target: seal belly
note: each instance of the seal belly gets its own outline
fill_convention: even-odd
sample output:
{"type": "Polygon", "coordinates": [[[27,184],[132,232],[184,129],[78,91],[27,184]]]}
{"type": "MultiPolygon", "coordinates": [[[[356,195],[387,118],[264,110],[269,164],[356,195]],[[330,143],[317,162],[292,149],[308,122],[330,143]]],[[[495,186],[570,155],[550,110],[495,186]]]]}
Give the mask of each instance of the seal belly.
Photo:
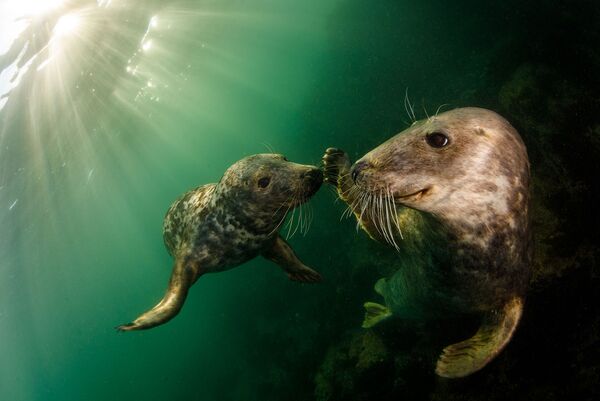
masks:
{"type": "Polygon", "coordinates": [[[523,292],[523,284],[519,277],[524,275],[518,270],[526,270],[526,265],[512,272],[501,268],[485,270],[475,268],[459,258],[455,258],[445,263],[446,268],[439,266],[436,270],[429,265],[418,260],[405,259],[400,263],[400,267],[391,277],[379,280],[375,286],[376,292],[383,296],[386,305],[396,316],[407,319],[415,319],[448,317],[465,314],[478,313],[501,307],[506,301],[523,292]]]}
{"type": "Polygon", "coordinates": [[[190,251],[194,258],[201,261],[205,269],[212,272],[224,271],[235,267],[256,257],[273,243],[274,237],[254,235],[246,230],[241,223],[230,215],[221,212],[209,214],[200,220],[191,222],[191,226],[184,236],[189,243],[190,251]]]}
{"type": "Polygon", "coordinates": [[[439,281],[433,277],[431,272],[426,272],[418,265],[405,265],[389,278],[378,281],[375,288],[377,292],[383,296],[386,304],[396,316],[406,319],[420,319],[447,316],[457,310],[457,298],[452,296],[439,281]]]}

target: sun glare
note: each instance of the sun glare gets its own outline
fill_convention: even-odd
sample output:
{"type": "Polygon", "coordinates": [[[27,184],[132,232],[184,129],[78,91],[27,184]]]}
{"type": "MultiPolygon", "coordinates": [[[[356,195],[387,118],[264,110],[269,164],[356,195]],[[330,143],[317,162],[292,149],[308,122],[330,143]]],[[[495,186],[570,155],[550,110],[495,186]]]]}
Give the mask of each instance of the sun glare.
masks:
{"type": "Polygon", "coordinates": [[[152,47],[152,41],[150,40],[146,40],[142,45],[142,49],[145,51],[149,51],[152,47]]]}
{"type": "Polygon", "coordinates": [[[19,14],[18,17],[29,16],[41,14],[47,11],[57,8],[63,4],[65,0],[20,0],[16,1],[10,1],[9,3],[11,8],[19,14]]]}
{"type": "Polygon", "coordinates": [[[69,34],[76,30],[80,23],[80,19],[77,15],[68,14],[61,17],[57,22],[54,28],[54,36],[59,37],[64,36],[69,34]]]}
{"type": "Polygon", "coordinates": [[[63,0],[6,0],[0,2],[0,55],[9,49],[10,45],[28,25],[28,18],[33,18],[46,12],[58,8],[63,2],[63,0]]]}

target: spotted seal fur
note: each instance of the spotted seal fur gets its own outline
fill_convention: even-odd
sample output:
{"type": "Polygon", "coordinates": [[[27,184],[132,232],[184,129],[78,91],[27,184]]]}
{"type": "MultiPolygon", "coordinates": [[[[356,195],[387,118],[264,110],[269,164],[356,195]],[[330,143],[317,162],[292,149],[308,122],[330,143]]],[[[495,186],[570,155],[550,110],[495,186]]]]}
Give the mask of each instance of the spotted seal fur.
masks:
{"type": "Polygon", "coordinates": [[[398,271],[390,277],[377,282],[374,290],[385,299],[385,306],[367,301],[364,327],[370,327],[393,315],[408,319],[435,318],[474,313],[482,316],[482,324],[474,337],[446,347],[437,361],[436,374],[451,378],[466,376],[482,368],[496,356],[509,341],[521,317],[531,261],[531,241],[529,215],[529,164],[526,149],[517,131],[501,116],[489,110],[478,108],[460,108],[420,121],[366,154],[352,166],[347,155],[338,149],[329,148],[324,156],[326,181],[336,185],[340,197],[347,203],[362,227],[373,239],[392,245],[399,253],[398,271]]]}
{"type": "Polygon", "coordinates": [[[277,232],[289,211],[306,201],[318,190],[323,180],[321,170],[313,166],[291,163],[281,155],[271,154],[259,154],[244,158],[231,166],[217,184],[203,185],[184,194],[171,205],[164,220],[163,236],[166,247],[175,261],[167,291],[159,303],[130,323],[117,327],[121,331],[148,329],[165,323],[177,315],[182,307],[189,289],[202,274],[228,270],[260,255],[278,264],[287,274],[291,280],[303,282],[318,282],[321,277],[317,272],[304,265],[296,256],[292,249],[277,232]]]}

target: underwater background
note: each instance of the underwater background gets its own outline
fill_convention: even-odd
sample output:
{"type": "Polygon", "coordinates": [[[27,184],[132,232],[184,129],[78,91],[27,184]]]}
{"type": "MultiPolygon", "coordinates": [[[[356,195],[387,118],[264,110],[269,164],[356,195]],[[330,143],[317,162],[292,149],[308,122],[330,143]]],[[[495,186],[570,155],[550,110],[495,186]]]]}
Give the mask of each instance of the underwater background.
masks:
{"type": "Polygon", "coordinates": [[[346,0],[66,1],[1,0],[0,8],[0,401],[99,400],[506,400],[592,400],[600,398],[598,195],[600,144],[600,4],[596,1],[370,1],[346,0]],[[325,147],[336,146],[348,151],[354,160],[410,124],[404,105],[407,92],[419,119],[443,109],[477,105],[498,111],[518,129],[527,145],[532,168],[535,263],[524,316],[511,343],[488,367],[465,379],[448,381],[434,376],[434,363],[443,346],[473,333],[478,325],[471,318],[415,323],[393,320],[369,330],[361,329],[364,301],[374,298],[374,281],[393,272],[394,251],[356,232],[353,219],[339,220],[344,207],[326,187],[311,200],[314,217],[309,234],[289,239],[300,259],[323,274],[324,282],[312,286],[290,282],[276,266],[259,257],[231,271],[204,276],[195,284],[180,315],[166,325],[145,332],[117,333],[113,327],[132,319],[161,298],[173,265],[162,242],[162,220],[170,203],[189,188],[218,180],[227,167],[245,155],[275,151],[299,163],[319,164],[325,147]]]}

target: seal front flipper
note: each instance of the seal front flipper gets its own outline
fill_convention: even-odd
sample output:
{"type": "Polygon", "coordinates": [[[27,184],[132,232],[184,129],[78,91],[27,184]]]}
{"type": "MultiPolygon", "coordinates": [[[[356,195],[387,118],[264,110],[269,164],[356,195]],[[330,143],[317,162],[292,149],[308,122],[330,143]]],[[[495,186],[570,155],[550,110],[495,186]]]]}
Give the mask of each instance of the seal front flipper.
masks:
{"type": "Polygon", "coordinates": [[[321,275],[317,272],[303,264],[297,257],[289,244],[278,235],[273,244],[272,247],[263,252],[264,257],[280,266],[288,275],[290,280],[311,283],[321,281],[321,275]]]}
{"type": "Polygon", "coordinates": [[[512,336],[522,314],[524,301],[520,298],[514,298],[505,304],[501,310],[488,312],[485,316],[482,324],[477,332],[472,338],[446,347],[437,361],[436,372],[439,376],[450,378],[457,378],[469,375],[481,369],[493,359],[505,346],[512,336]]]}
{"type": "Polygon", "coordinates": [[[348,154],[339,148],[327,148],[322,158],[323,165],[324,181],[335,186],[343,191],[351,184],[347,185],[346,181],[350,179],[349,175],[351,167],[351,163],[348,154]]]}
{"type": "Polygon", "coordinates": [[[117,327],[117,331],[130,331],[148,329],[166,323],[177,315],[181,309],[187,296],[189,288],[197,279],[200,275],[198,265],[194,262],[185,262],[181,259],[177,259],[175,263],[168,287],[161,301],[151,309],[141,315],[132,322],[117,327]]]}

